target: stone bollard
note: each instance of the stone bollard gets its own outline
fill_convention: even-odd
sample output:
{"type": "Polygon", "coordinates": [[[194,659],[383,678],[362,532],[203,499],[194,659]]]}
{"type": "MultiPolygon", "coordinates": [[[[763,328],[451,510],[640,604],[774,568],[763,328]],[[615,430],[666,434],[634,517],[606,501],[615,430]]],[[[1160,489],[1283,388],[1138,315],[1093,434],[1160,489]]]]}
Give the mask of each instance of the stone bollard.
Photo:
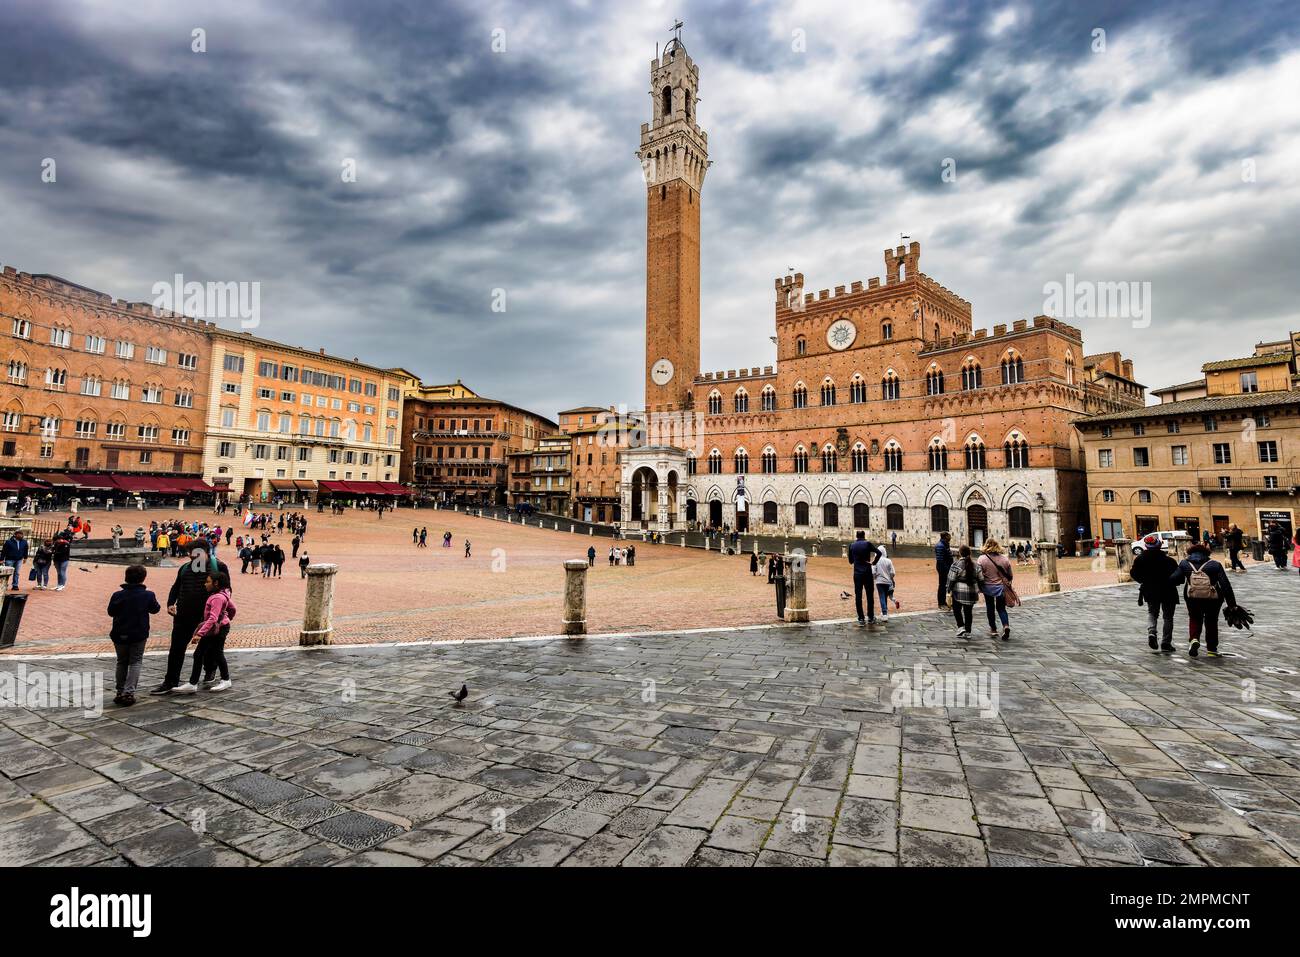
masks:
{"type": "Polygon", "coordinates": [[[177,509],[180,511],[184,511],[185,507],[185,498],[181,497],[183,498],[178,499],[177,509]]]}
{"type": "Polygon", "coordinates": [[[1187,548],[1190,538],[1176,537],[1173,540],[1172,554],[1176,561],[1180,561],[1187,557],[1187,548]]]}
{"type": "Polygon", "coordinates": [[[72,514],[77,514],[79,510],[80,500],[76,498],[72,498],[70,505],[70,510],[72,514]]]}
{"type": "Polygon", "coordinates": [[[589,536],[593,536],[594,534],[594,526],[590,526],[588,530],[589,532],[589,536]]]}
{"type": "Polygon", "coordinates": [[[1060,591],[1060,587],[1057,569],[1057,552],[1055,543],[1049,542],[1038,542],[1037,551],[1041,562],[1042,572],[1039,582],[1039,593],[1055,593],[1060,591]]]}
{"type": "Polygon", "coordinates": [[[307,567],[307,586],[303,626],[300,632],[300,645],[304,646],[332,644],[332,610],[334,577],[338,571],[338,564],[312,564],[307,567]]]}
{"type": "Polygon", "coordinates": [[[569,560],[564,563],[565,575],[563,635],[586,635],[586,599],[585,590],[588,565],[587,560],[569,560]]]}
{"type": "Polygon", "coordinates": [[[682,548],[686,548],[687,538],[686,533],[683,533],[681,538],[680,545],[682,548]]]}
{"type": "Polygon", "coordinates": [[[1114,540],[1117,575],[1117,582],[1122,584],[1132,581],[1130,570],[1133,558],[1130,539],[1119,538],[1114,540]]]}
{"type": "Polygon", "coordinates": [[[796,553],[790,560],[788,576],[788,587],[785,610],[785,622],[790,623],[806,623],[810,620],[806,597],[806,558],[801,554],[796,553]]]}
{"type": "Polygon", "coordinates": [[[570,530],[571,534],[576,533],[576,529],[575,525],[571,524],[570,526],[570,530]]]}

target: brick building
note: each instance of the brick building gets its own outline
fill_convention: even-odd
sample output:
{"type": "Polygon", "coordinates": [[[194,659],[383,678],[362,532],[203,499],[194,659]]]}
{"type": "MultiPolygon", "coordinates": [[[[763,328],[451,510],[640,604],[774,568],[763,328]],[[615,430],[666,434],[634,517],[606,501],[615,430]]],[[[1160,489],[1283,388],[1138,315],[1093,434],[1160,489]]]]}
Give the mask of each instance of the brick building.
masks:
{"type": "Polygon", "coordinates": [[[99,497],[122,492],[144,492],[168,495],[208,489],[201,480],[208,378],[211,365],[211,322],[158,315],[149,303],[126,302],[52,275],[31,275],[7,266],[0,277],[0,309],[6,341],[7,377],[0,385],[0,479],[12,487],[26,479],[58,491],[62,497],[99,497]]]}
{"type": "Polygon", "coordinates": [[[597,523],[618,522],[621,517],[620,486],[621,478],[620,451],[629,447],[637,434],[640,422],[639,417],[611,408],[588,406],[559,412],[560,431],[571,437],[572,473],[571,517],[597,523]]]}
{"type": "Polygon", "coordinates": [[[647,180],[646,444],[621,454],[621,522],[633,528],[675,528],[694,522],[774,533],[845,539],[864,527],[877,539],[922,542],[947,529],[960,542],[997,538],[1073,540],[1075,525],[1088,523],[1082,446],[1072,422],[1081,415],[1140,407],[1145,399],[1130,362],[1115,353],[1087,356],[1080,329],[1044,315],[975,331],[970,303],[920,271],[920,243],[884,250],[885,277],[806,293],[802,272],[775,279],[774,313],[777,365],[699,374],[699,301],[700,193],[708,166],[707,137],[696,122],[699,70],[675,40],[651,64],[653,122],[642,126],[640,153],[647,180]]]}
{"type": "Polygon", "coordinates": [[[1158,392],[1194,395],[1147,407],[1089,417],[1076,423],[1083,437],[1087,466],[1091,529],[1106,540],[1139,537],[1157,530],[1184,530],[1198,539],[1208,530],[1219,542],[1229,526],[1236,523],[1247,535],[1261,537],[1269,523],[1276,522],[1290,533],[1296,528],[1296,497],[1300,489],[1300,333],[1294,333],[1288,341],[1258,344],[1254,355],[1205,363],[1202,383],[1188,383],[1158,392]]]}
{"type": "Polygon", "coordinates": [[[213,327],[211,371],[206,387],[210,396],[206,435],[205,477],[232,499],[248,498],[256,503],[281,498],[293,502],[315,502],[318,494],[349,498],[400,494],[402,390],[413,375],[401,369],[389,370],[267,340],[213,327]]]}
{"type": "Polygon", "coordinates": [[[460,382],[440,385],[425,385],[412,378],[405,387],[402,438],[406,464],[402,478],[420,495],[449,503],[506,504],[508,483],[508,460],[511,453],[533,450],[543,436],[555,433],[556,423],[541,416],[501,401],[481,396],[460,382]]]}

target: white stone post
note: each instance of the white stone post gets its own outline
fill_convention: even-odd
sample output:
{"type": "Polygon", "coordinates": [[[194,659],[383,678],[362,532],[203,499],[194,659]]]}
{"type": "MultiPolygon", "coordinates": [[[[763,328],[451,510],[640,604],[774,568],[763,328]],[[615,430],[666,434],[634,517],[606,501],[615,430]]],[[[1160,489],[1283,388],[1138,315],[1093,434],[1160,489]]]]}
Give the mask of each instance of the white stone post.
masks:
{"type": "Polygon", "coordinates": [[[338,571],[338,564],[312,564],[307,567],[307,586],[303,626],[300,632],[300,646],[332,644],[332,607],[334,578],[338,571]]]}
{"type": "Polygon", "coordinates": [[[1117,575],[1117,582],[1122,584],[1132,582],[1131,573],[1132,553],[1130,540],[1125,538],[1119,538],[1114,540],[1117,575]]]}
{"type": "Polygon", "coordinates": [[[788,578],[789,586],[787,594],[785,610],[785,622],[790,623],[806,623],[810,620],[806,597],[806,558],[801,554],[797,554],[792,557],[788,567],[788,578]]]}
{"type": "Polygon", "coordinates": [[[1060,587],[1057,569],[1057,552],[1055,543],[1049,542],[1039,542],[1037,548],[1042,570],[1039,585],[1039,593],[1055,593],[1060,591],[1060,587]]]}
{"type": "Polygon", "coordinates": [[[565,575],[563,635],[584,635],[586,631],[586,599],[585,590],[588,565],[587,560],[569,560],[564,562],[565,575]]]}

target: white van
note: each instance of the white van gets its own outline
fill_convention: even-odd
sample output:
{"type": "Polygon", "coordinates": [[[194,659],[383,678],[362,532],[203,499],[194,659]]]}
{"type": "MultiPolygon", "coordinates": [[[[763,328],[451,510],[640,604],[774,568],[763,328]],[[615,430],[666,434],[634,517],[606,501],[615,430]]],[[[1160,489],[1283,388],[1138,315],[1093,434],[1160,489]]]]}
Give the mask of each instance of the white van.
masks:
{"type": "MultiPolygon", "coordinates": [[[[1180,539],[1190,543],[1191,537],[1187,532],[1182,530],[1174,531],[1157,531],[1153,533],[1162,539],[1162,548],[1167,552],[1172,553],[1175,539],[1180,539]]],[[[1131,545],[1134,556],[1146,549],[1143,539],[1136,539],[1131,545]]]]}

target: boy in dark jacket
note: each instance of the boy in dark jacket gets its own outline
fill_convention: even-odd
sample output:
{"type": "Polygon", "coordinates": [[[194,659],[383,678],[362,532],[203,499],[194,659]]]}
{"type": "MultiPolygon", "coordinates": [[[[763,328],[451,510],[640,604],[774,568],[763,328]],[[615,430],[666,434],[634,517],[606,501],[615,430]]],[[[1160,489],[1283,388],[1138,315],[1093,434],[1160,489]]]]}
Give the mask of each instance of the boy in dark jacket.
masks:
{"type": "Polygon", "coordinates": [[[113,619],[110,635],[117,656],[115,705],[129,706],[134,704],[144,651],[149,635],[151,615],[159,613],[161,608],[153,592],[145,588],[146,567],[136,564],[126,568],[124,585],[111,597],[106,611],[113,619]]]}
{"type": "Polygon", "coordinates": [[[1171,580],[1178,570],[1178,563],[1163,550],[1161,537],[1153,534],[1143,538],[1144,549],[1134,560],[1131,570],[1131,578],[1139,584],[1139,604],[1145,603],[1148,611],[1148,641],[1150,649],[1157,650],[1157,627],[1163,617],[1162,639],[1158,650],[1171,653],[1175,650],[1172,642],[1175,610],[1178,603],[1178,590],[1171,580]]]}
{"type": "Polygon", "coordinates": [[[1218,615],[1225,601],[1229,608],[1236,608],[1235,595],[1222,564],[1210,557],[1210,546],[1202,541],[1190,545],[1188,557],[1180,563],[1170,581],[1175,586],[1183,584],[1183,597],[1188,609],[1190,641],[1188,656],[1195,657],[1199,654],[1200,638],[1203,630],[1206,639],[1207,657],[1220,658],[1218,650],[1218,615]]]}

